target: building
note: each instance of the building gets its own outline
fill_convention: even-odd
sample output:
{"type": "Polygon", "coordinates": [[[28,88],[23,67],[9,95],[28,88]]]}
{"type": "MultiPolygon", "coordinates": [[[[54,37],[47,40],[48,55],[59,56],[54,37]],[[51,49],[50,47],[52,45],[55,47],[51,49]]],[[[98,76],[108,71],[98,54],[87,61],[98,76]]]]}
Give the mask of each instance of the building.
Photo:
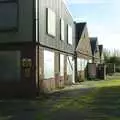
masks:
{"type": "Polygon", "coordinates": [[[82,81],[87,78],[86,73],[87,68],[87,64],[92,62],[92,57],[91,46],[89,36],[88,34],[87,23],[76,23],[76,44],[75,48],[76,47],[75,51],[76,57],[75,61],[76,65],[76,70],[75,68],[76,72],[76,80],[81,81],[82,81]]]}
{"type": "Polygon", "coordinates": [[[62,0],[40,0],[39,3],[39,23],[39,36],[37,42],[36,40],[37,45],[36,48],[37,52],[36,58],[37,56],[37,65],[35,66],[39,66],[37,69],[37,81],[38,91],[40,87],[41,88],[46,92],[56,88],[57,87],[64,87],[65,84],[69,84],[73,82],[74,82],[72,78],[74,77],[74,61],[75,33],[75,25],[72,17],[65,4],[62,0]]]}
{"type": "MultiPolygon", "coordinates": [[[[76,81],[80,81],[86,78],[86,71],[88,63],[97,62],[98,63],[100,61],[98,55],[103,56],[102,54],[98,54],[99,49],[102,52],[102,48],[100,45],[98,50],[98,42],[95,42],[95,47],[93,47],[89,37],[86,23],[75,23],[65,3],[61,0],[28,0],[23,0],[25,1],[19,0],[6,0],[4,1],[0,1],[1,6],[0,11],[0,16],[1,14],[0,21],[0,97],[35,97],[42,92],[48,92],[54,89],[58,88],[62,88],[66,85],[70,85],[75,83],[76,81]]],[[[103,60],[101,56],[101,61],[103,60]]]]}
{"type": "Polygon", "coordinates": [[[69,84],[74,82],[74,65],[75,33],[75,24],[72,17],[65,4],[62,0],[28,0],[18,0],[12,0],[8,1],[0,1],[1,6],[0,11],[1,18],[0,19],[0,77],[1,75],[0,84],[0,96],[8,97],[23,97],[21,96],[30,97],[34,97],[42,91],[47,92],[58,87],[64,87],[65,84],[69,84]]]}

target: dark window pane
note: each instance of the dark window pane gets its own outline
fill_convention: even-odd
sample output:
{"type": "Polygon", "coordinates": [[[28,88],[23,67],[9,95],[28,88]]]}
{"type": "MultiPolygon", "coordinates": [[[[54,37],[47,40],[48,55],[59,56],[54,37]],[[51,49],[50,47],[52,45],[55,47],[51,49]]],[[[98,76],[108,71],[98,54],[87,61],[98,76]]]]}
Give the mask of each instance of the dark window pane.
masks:
{"type": "Polygon", "coordinates": [[[18,14],[17,9],[17,3],[0,3],[0,31],[15,29],[17,28],[17,12],[18,14]]]}

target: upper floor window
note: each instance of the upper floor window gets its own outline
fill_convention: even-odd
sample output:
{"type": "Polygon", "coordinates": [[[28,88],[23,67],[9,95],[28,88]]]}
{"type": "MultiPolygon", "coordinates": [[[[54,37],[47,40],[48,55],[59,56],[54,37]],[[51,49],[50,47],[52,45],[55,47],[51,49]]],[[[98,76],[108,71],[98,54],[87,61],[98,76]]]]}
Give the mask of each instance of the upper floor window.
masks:
{"type": "Polygon", "coordinates": [[[61,31],[59,32],[61,32],[60,36],[61,40],[64,40],[65,36],[64,31],[64,21],[65,20],[61,19],[60,24],[61,31]]]}
{"type": "Polygon", "coordinates": [[[17,0],[0,0],[0,31],[6,31],[13,30],[17,29],[18,23],[18,5],[17,0]]]}
{"type": "Polygon", "coordinates": [[[72,28],[69,24],[68,27],[68,43],[72,45],[72,28]]]}
{"type": "Polygon", "coordinates": [[[50,35],[55,37],[56,35],[56,17],[55,12],[54,12],[49,8],[47,8],[47,33],[50,35]]]}

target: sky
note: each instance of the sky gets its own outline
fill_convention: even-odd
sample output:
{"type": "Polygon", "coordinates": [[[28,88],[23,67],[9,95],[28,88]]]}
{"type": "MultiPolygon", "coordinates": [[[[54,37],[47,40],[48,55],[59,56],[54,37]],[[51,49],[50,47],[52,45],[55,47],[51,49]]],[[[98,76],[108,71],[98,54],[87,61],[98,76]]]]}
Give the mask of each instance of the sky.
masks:
{"type": "Polygon", "coordinates": [[[116,49],[120,50],[120,5],[120,0],[66,0],[66,3],[72,15],[74,20],[78,22],[87,22],[88,31],[89,33],[89,37],[98,37],[99,44],[103,44],[104,46],[104,48],[106,48],[110,50],[112,50],[116,49]]]}

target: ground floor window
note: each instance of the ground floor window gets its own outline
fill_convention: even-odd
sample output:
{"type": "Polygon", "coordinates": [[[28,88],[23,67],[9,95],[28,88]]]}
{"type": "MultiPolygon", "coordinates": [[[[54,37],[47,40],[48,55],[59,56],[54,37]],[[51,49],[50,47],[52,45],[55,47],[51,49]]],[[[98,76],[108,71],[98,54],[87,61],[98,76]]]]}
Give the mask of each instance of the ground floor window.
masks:
{"type": "Polygon", "coordinates": [[[70,75],[72,74],[73,70],[73,65],[72,56],[68,56],[67,59],[67,74],[70,75]]]}
{"type": "Polygon", "coordinates": [[[49,50],[44,50],[44,78],[46,79],[55,77],[54,76],[54,52],[48,51],[49,50]]]}
{"type": "Polygon", "coordinates": [[[77,70],[80,71],[81,69],[81,62],[79,58],[77,58],[77,70]]]}
{"type": "Polygon", "coordinates": [[[87,60],[82,58],[77,58],[77,70],[80,71],[84,71],[87,66],[87,60]]]}
{"type": "Polygon", "coordinates": [[[12,80],[20,81],[20,73],[21,69],[20,60],[20,51],[0,51],[0,81],[14,81],[12,80]]]}
{"type": "Polygon", "coordinates": [[[64,55],[62,54],[60,54],[60,76],[64,76],[64,55]]]}

